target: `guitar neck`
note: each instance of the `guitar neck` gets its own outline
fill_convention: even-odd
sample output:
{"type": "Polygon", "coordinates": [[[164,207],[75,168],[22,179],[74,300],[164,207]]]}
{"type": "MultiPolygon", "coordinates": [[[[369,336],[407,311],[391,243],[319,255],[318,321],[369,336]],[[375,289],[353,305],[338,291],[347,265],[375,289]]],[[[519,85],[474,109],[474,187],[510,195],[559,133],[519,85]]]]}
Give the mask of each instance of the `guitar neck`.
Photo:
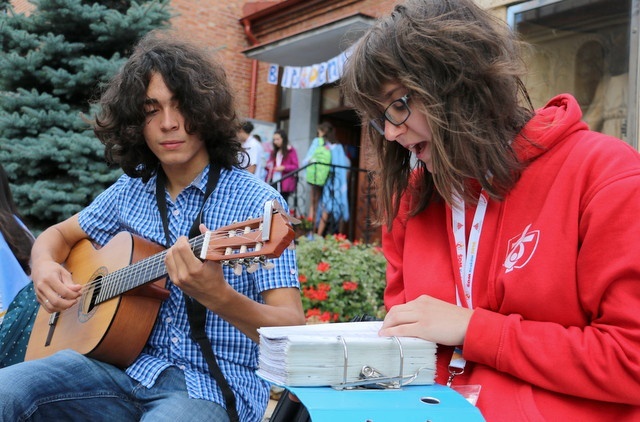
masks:
{"type": "MultiPolygon", "coordinates": [[[[242,266],[247,266],[247,271],[253,272],[260,263],[268,268],[266,259],[279,257],[293,240],[295,234],[287,217],[280,212],[272,212],[268,201],[265,207],[265,215],[268,219],[264,228],[265,217],[252,219],[226,226],[215,231],[210,231],[190,239],[189,243],[194,253],[199,259],[220,262],[224,265],[233,265],[235,273],[237,266],[242,272],[242,266]]],[[[167,276],[167,270],[165,264],[166,251],[162,251],[123,268],[104,275],[92,282],[90,287],[94,292],[94,301],[96,305],[114,298],[143,285],[167,276]]]]}
{"type": "MultiPolygon", "coordinates": [[[[168,275],[165,263],[165,258],[168,251],[165,250],[128,266],[112,272],[103,276],[99,282],[95,282],[98,286],[99,292],[96,296],[95,303],[96,305],[121,295],[122,294],[148,283],[155,281],[168,275]]],[[[199,257],[203,244],[204,234],[188,240],[194,252],[199,257]]]]}

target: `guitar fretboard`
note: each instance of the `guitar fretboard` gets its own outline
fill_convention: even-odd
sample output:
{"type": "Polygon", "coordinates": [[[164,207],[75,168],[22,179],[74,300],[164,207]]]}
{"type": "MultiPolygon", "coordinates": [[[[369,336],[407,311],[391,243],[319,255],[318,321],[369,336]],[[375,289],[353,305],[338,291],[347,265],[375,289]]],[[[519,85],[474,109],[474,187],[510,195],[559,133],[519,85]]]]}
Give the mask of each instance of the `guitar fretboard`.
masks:
{"type": "MultiPolygon", "coordinates": [[[[93,282],[93,288],[97,290],[97,294],[95,294],[95,305],[99,304],[145,284],[155,281],[167,275],[167,271],[165,263],[165,259],[167,251],[165,250],[128,266],[112,272],[93,282]]],[[[205,235],[200,235],[188,241],[197,257],[200,255],[205,235]]]]}

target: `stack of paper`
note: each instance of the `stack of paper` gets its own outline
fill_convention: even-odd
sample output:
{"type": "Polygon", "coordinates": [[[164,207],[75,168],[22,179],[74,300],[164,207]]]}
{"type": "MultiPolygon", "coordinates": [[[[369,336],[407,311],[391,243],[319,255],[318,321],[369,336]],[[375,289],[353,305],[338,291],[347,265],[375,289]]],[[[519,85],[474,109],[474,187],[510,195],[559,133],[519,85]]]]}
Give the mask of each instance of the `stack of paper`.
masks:
{"type": "Polygon", "coordinates": [[[282,386],[336,386],[361,380],[361,372],[364,366],[368,366],[384,377],[405,377],[403,384],[416,374],[411,383],[415,385],[434,384],[435,374],[436,344],[421,339],[405,337],[381,337],[377,334],[383,322],[366,322],[340,323],[274,327],[263,327],[258,330],[260,335],[258,375],[269,381],[282,386]]]}

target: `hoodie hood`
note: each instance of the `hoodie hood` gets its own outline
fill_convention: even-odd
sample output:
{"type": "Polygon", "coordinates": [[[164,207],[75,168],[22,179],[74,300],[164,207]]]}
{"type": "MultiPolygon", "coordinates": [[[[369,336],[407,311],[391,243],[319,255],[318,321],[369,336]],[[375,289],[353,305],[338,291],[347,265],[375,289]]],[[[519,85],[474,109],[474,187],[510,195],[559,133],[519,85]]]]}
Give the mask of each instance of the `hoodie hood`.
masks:
{"type": "Polygon", "coordinates": [[[533,118],[527,123],[514,142],[517,155],[522,162],[531,162],[552,148],[560,141],[576,131],[588,129],[588,125],[582,121],[582,112],[576,99],[571,94],[562,94],[553,98],[543,107],[537,110],[533,118]]]}

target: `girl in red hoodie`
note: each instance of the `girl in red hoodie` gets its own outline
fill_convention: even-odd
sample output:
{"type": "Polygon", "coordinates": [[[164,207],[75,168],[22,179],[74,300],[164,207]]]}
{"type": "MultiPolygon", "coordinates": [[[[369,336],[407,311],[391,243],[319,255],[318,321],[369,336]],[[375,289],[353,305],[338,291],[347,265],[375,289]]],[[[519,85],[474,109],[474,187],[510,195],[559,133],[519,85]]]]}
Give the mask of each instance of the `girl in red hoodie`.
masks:
{"type": "Polygon", "coordinates": [[[377,152],[380,179],[378,196],[384,224],[383,247],[388,263],[385,303],[389,310],[380,335],[416,336],[438,343],[438,382],[460,390],[465,385],[478,393],[477,405],[487,421],[640,421],[640,154],[622,141],[588,130],[574,97],[560,94],[539,110],[534,110],[524,87],[516,38],[506,25],[468,0],[408,0],[372,27],[353,49],[342,79],[347,99],[370,124],[368,134],[377,152]]]}

